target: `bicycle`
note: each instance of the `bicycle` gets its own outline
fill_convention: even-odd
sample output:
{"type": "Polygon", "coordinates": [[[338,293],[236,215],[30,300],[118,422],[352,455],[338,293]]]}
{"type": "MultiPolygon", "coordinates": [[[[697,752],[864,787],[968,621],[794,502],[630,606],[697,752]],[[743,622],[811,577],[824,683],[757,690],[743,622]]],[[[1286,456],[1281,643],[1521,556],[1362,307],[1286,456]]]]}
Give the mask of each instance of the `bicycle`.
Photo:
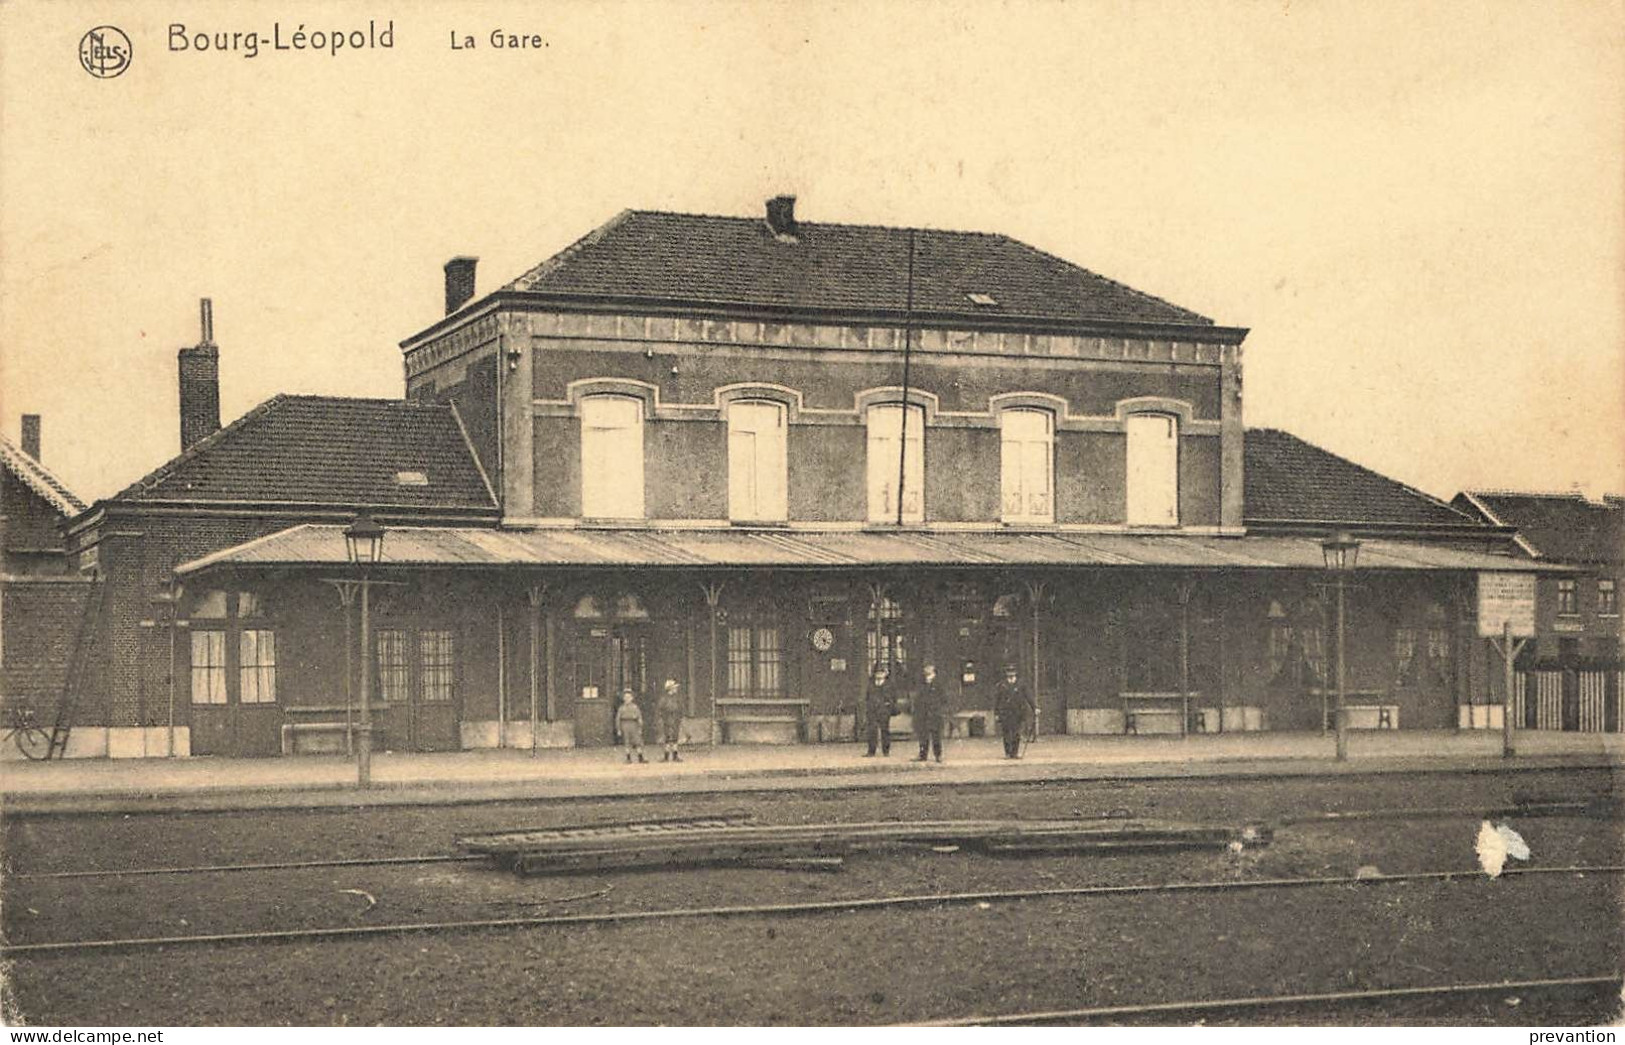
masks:
{"type": "Polygon", "coordinates": [[[5,733],[0,736],[0,745],[10,739],[24,757],[30,760],[41,760],[49,757],[51,744],[51,732],[37,725],[35,719],[35,709],[28,705],[13,705],[8,711],[9,725],[5,733]]]}

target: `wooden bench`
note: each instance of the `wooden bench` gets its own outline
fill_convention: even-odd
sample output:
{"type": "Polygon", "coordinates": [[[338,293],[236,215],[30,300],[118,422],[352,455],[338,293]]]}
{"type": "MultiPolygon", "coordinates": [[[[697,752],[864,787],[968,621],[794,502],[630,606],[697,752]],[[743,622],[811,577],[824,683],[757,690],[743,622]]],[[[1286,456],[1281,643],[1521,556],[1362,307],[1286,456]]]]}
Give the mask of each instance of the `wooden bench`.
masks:
{"type": "MultiPolygon", "coordinates": [[[[1390,692],[1385,689],[1346,689],[1344,691],[1344,708],[1346,725],[1351,729],[1397,729],[1399,705],[1386,702],[1390,692]]],[[[1332,688],[1313,687],[1309,691],[1311,696],[1321,696],[1326,731],[1334,731],[1336,727],[1336,691],[1332,688]]]]}
{"type": "Polygon", "coordinates": [[[948,737],[990,736],[994,734],[991,711],[966,710],[951,713],[947,718],[948,737]]]}
{"type": "Polygon", "coordinates": [[[285,722],[281,728],[281,750],[284,755],[301,754],[301,738],[309,738],[318,742],[316,753],[338,753],[349,754],[353,751],[354,731],[360,713],[354,708],[347,709],[344,705],[284,705],[285,718],[295,719],[301,716],[318,716],[306,720],[285,722]],[[350,716],[348,723],[343,717],[348,709],[350,716]],[[331,741],[336,737],[337,743],[331,741]]]}
{"type": "Polygon", "coordinates": [[[750,726],[789,727],[785,743],[804,742],[806,738],[806,715],[811,704],[809,700],[793,698],[748,698],[737,697],[716,699],[719,740],[723,743],[735,742],[736,737],[735,726],[745,726],[747,733],[750,726]]]}
{"type": "Polygon", "coordinates": [[[1345,705],[1344,710],[1348,729],[1392,730],[1397,728],[1400,707],[1396,704],[1360,704],[1358,705],[1345,705]]]}
{"type": "Polygon", "coordinates": [[[1141,725],[1152,722],[1167,722],[1172,719],[1178,726],[1177,730],[1151,730],[1157,733],[1174,732],[1182,736],[1188,733],[1190,722],[1190,708],[1192,700],[1200,697],[1200,693],[1194,691],[1186,693],[1170,692],[1123,692],[1119,693],[1124,709],[1124,734],[1141,734],[1141,725]]]}

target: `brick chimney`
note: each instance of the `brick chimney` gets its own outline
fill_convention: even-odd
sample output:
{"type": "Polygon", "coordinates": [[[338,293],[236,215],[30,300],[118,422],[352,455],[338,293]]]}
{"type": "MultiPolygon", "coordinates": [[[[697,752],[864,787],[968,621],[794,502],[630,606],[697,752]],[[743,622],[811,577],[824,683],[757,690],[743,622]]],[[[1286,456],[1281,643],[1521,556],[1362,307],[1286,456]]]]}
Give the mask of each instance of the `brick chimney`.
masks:
{"type": "Polygon", "coordinates": [[[21,444],[23,452],[36,461],[41,461],[41,416],[36,414],[24,414],[21,418],[21,444]]]}
{"type": "Polygon", "coordinates": [[[794,212],[796,197],[792,195],[779,195],[768,200],[766,206],[766,219],[769,229],[776,238],[793,240],[798,232],[794,212]]]}
{"type": "Polygon", "coordinates": [[[178,350],[180,433],[181,449],[185,451],[220,428],[219,383],[219,366],[218,349],[213,340],[211,299],[203,298],[200,305],[201,339],[196,346],[178,350]]]}
{"type": "Polygon", "coordinates": [[[445,278],[445,313],[450,316],[475,296],[477,257],[457,256],[449,260],[444,266],[445,278]]]}

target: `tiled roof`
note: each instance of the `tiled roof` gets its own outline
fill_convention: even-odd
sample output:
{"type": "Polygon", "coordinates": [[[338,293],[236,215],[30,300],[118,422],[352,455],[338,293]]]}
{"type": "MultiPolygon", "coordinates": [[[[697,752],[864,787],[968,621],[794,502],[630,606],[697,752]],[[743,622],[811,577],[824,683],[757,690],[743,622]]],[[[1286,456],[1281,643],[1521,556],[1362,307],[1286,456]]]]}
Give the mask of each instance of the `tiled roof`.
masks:
{"type": "Polygon", "coordinates": [[[1441,525],[1480,526],[1480,521],[1429,495],[1377,473],[1283,431],[1272,429],[1248,429],[1245,434],[1244,521],[1247,525],[1266,522],[1435,526],[1441,525]]]}
{"type": "Polygon", "coordinates": [[[40,463],[4,436],[0,434],[0,461],[6,470],[14,475],[65,517],[72,517],[83,511],[85,506],[67,487],[64,483],[40,463]]]}
{"type": "MultiPolygon", "coordinates": [[[[798,222],[793,240],[774,236],[763,219],[627,210],[576,243],[507,284],[502,290],[651,302],[901,314],[907,306],[910,230],[890,227],[798,222]]],[[[922,229],[914,231],[914,306],[916,314],[1082,321],[1212,326],[1212,320],[1123,285],[1003,235],[922,229]],[[995,304],[978,306],[968,295],[987,294],[995,304]]]]}
{"type": "Polygon", "coordinates": [[[1518,528],[1520,536],[1541,556],[1561,561],[1595,563],[1625,561],[1625,501],[1610,497],[1602,503],[1591,502],[1579,493],[1551,494],[1492,491],[1473,491],[1464,496],[1469,503],[1476,502],[1492,516],[1490,521],[1518,528]]]}
{"type": "Polygon", "coordinates": [[[396,400],[280,395],[260,405],[116,495],[114,502],[233,502],[470,509],[494,509],[494,500],[451,407],[441,404],[396,400]]]}

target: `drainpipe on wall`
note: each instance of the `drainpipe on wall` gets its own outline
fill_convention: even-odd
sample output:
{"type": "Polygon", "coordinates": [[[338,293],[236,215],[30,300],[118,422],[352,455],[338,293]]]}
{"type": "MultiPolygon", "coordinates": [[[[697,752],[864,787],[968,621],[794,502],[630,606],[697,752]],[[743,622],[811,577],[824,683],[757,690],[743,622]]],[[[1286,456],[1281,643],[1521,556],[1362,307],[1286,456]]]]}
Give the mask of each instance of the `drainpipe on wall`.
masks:
{"type": "Polygon", "coordinates": [[[498,670],[499,726],[498,749],[506,748],[506,699],[507,695],[505,625],[503,605],[499,602],[497,608],[498,670]]]}

